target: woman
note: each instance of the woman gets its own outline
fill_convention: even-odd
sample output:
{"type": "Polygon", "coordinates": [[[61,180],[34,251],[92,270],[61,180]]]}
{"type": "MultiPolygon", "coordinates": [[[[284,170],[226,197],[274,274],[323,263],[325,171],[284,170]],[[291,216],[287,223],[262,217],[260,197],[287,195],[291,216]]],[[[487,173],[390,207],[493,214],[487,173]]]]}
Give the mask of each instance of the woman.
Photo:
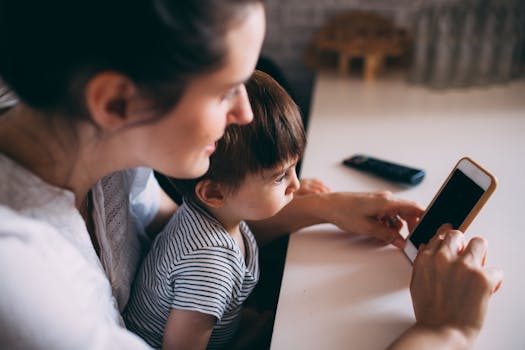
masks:
{"type": "MultiPolygon", "coordinates": [[[[146,343],[123,328],[120,313],[129,298],[129,287],[144,250],[145,233],[157,231],[176,208],[152,177],[151,168],[173,177],[196,177],[206,172],[209,157],[228,123],[250,123],[252,115],[243,84],[253,71],[263,40],[265,23],[263,6],[258,0],[188,1],[147,0],[137,2],[92,0],[88,2],[0,2],[0,32],[6,33],[0,57],[0,75],[22,102],[0,118],[0,315],[1,319],[0,344],[9,348],[106,348],[147,349],[146,343]]],[[[392,347],[442,346],[446,343],[458,345],[471,344],[481,326],[489,297],[501,281],[500,272],[488,272],[481,267],[487,249],[481,238],[465,245],[456,231],[442,230],[416,260],[411,288],[417,321],[392,347]],[[478,296],[466,305],[460,290],[467,288],[478,296]],[[446,310],[444,300],[459,307],[446,310]],[[469,255],[458,255],[464,249],[469,255]],[[433,297],[447,295],[447,299],[433,297]]],[[[298,197],[276,217],[253,225],[253,229],[262,232],[292,231],[310,224],[330,222],[349,232],[367,234],[402,247],[400,224],[386,225],[390,218],[400,217],[412,227],[421,213],[421,208],[386,194],[333,193],[298,197]]]]}

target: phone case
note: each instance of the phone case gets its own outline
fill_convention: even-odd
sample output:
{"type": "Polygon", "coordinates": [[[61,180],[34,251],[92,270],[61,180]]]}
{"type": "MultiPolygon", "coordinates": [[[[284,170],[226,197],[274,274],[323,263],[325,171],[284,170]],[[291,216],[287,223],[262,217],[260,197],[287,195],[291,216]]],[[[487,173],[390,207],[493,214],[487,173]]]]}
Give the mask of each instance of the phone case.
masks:
{"type": "MultiPolygon", "coordinates": [[[[497,180],[495,176],[477,162],[468,157],[462,157],[452,169],[447,177],[431,201],[422,217],[421,221],[441,194],[444,188],[449,182],[454,173],[462,161],[466,160],[472,164],[476,168],[488,176],[490,180],[490,184],[478,201],[473,207],[462,223],[457,229],[463,232],[465,232],[476,216],[495,190],[497,185],[497,180]]],[[[406,249],[410,248],[411,254],[417,254],[416,248],[412,245],[408,246],[409,240],[415,230],[416,230],[417,226],[410,233],[407,238],[407,246],[405,250],[405,255],[411,260],[410,256],[406,249]]]]}

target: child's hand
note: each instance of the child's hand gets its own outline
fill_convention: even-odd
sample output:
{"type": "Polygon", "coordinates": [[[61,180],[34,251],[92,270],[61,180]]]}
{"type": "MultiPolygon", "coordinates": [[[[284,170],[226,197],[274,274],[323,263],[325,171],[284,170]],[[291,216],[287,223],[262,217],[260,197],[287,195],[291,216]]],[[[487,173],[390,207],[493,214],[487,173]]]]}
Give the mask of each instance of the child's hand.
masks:
{"type": "Polygon", "coordinates": [[[315,178],[307,178],[305,179],[301,179],[300,182],[301,185],[299,190],[296,191],[295,194],[300,196],[301,195],[320,193],[329,193],[330,189],[320,180],[315,178]]]}

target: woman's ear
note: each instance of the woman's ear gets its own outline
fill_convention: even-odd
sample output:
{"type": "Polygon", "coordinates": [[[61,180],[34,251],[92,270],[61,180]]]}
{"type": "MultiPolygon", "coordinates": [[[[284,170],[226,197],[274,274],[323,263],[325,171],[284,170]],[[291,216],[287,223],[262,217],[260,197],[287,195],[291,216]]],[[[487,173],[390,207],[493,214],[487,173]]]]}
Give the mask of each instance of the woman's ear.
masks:
{"type": "Polygon", "coordinates": [[[128,78],[120,73],[108,71],[97,74],[89,80],[86,86],[85,93],[85,100],[86,106],[94,122],[103,129],[116,130],[132,122],[133,118],[131,114],[130,104],[131,100],[136,94],[137,90],[134,83],[128,78]]]}
{"type": "Polygon", "coordinates": [[[218,208],[224,205],[226,198],[226,194],[223,186],[211,180],[200,180],[195,187],[195,192],[196,196],[202,203],[206,205],[214,208],[218,208]]]}

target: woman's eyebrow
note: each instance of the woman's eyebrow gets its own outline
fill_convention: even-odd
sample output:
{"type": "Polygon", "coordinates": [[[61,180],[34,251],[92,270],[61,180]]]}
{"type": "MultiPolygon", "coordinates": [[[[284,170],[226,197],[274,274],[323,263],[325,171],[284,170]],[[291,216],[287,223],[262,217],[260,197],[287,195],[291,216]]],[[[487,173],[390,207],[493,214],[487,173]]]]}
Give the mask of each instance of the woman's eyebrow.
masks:
{"type": "Polygon", "coordinates": [[[224,86],[227,88],[229,88],[234,87],[239,85],[244,84],[250,79],[251,75],[248,78],[242,79],[234,82],[228,83],[224,86]]]}

